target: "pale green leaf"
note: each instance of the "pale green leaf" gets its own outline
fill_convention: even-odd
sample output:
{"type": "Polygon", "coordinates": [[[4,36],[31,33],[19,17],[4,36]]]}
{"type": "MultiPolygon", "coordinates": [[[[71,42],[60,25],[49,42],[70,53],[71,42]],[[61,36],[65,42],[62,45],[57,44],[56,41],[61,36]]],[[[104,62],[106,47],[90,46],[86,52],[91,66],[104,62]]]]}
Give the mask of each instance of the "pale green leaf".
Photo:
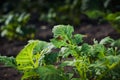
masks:
{"type": "Polygon", "coordinates": [[[67,46],[67,44],[71,44],[71,42],[72,34],[74,30],[72,26],[68,25],[57,25],[56,27],[55,25],[52,31],[54,35],[54,39],[51,39],[51,41],[55,46],[59,48],[65,46],[67,46]]]}
{"type": "Polygon", "coordinates": [[[59,55],[63,57],[61,58],[66,58],[70,55],[74,54],[74,51],[68,48],[64,47],[62,47],[59,53],[61,53],[59,55]]]}
{"type": "Polygon", "coordinates": [[[75,66],[75,61],[65,61],[60,64],[61,67],[70,66],[75,66]]]}
{"type": "Polygon", "coordinates": [[[33,53],[34,47],[40,42],[37,40],[35,41],[33,41],[29,42],[29,44],[25,46],[17,56],[16,58],[17,66],[19,67],[16,67],[20,70],[24,70],[31,69],[34,67],[35,67],[35,65],[33,59],[33,53]]]}
{"type": "Polygon", "coordinates": [[[56,27],[55,25],[52,31],[54,35],[55,38],[61,37],[62,38],[66,38],[66,35],[69,39],[71,37],[74,30],[72,26],[68,25],[57,25],[56,27]]]}
{"type": "Polygon", "coordinates": [[[109,44],[115,41],[109,37],[106,37],[104,38],[100,41],[100,44],[109,44]]]}

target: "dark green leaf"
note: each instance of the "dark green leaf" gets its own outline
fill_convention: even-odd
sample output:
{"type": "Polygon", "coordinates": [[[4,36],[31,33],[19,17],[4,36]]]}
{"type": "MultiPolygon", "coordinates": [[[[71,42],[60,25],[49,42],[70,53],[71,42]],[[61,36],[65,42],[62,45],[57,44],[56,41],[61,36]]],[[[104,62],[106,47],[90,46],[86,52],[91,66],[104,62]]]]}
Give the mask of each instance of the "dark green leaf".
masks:
{"type": "Polygon", "coordinates": [[[54,66],[51,66],[47,65],[49,66],[45,66],[39,67],[37,68],[37,72],[40,76],[40,80],[68,80],[60,70],[55,68],[54,66]]]}
{"type": "Polygon", "coordinates": [[[83,36],[84,35],[79,34],[75,34],[73,39],[72,39],[74,44],[78,44],[83,42],[83,38],[82,40],[83,36]]]}
{"type": "Polygon", "coordinates": [[[44,57],[45,60],[45,62],[48,66],[50,64],[54,64],[56,62],[58,57],[58,53],[48,53],[50,54],[45,54],[45,59],[44,57]]]}
{"type": "Polygon", "coordinates": [[[33,69],[32,69],[28,71],[25,71],[22,77],[22,80],[37,80],[41,77],[39,77],[40,75],[36,73],[37,72],[33,69]]]}
{"type": "Polygon", "coordinates": [[[16,62],[14,57],[1,56],[0,57],[0,63],[4,63],[5,65],[6,66],[16,68],[17,66],[16,67],[16,62]]]}

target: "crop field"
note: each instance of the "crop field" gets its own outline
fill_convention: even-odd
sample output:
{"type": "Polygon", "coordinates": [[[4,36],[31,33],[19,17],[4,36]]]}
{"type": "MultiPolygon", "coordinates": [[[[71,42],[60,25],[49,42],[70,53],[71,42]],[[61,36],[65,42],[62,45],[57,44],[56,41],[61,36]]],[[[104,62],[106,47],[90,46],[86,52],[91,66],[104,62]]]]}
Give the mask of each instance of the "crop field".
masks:
{"type": "Polygon", "coordinates": [[[2,0],[0,2],[0,46],[0,80],[120,80],[120,1],[118,0],[66,0],[60,1],[52,0],[54,1],[48,0],[6,0],[2,1],[2,0]]]}

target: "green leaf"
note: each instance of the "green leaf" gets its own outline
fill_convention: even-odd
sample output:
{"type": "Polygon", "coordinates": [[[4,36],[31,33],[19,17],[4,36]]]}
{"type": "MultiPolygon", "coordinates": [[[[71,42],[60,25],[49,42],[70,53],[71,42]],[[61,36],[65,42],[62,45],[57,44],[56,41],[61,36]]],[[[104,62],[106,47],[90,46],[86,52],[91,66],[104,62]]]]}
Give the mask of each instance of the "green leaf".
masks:
{"type": "Polygon", "coordinates": [[[94,51],[96,54],[96,56],[97,54],[99,58],[103,58],[104,57],[106,52],[105,53],[106,49],[105,46],[101,44],[95,44],[94,46],[93,44],[94,50],[94,51]]]}
{"type": "Polygon", "coordinates": [[[68,25],[57,25],[56,27],[55,25],[52,31],[54,35],[55,39],[56,38],[60,37],[63,38],[70,37],[68,38],[72,37],[72,34],[74,30],[72,26],[68,25]]]}
{"type": "Polygon", "coordinates": [[[9,14],[5,22],[5,25],[7,25],[11,22],[13,17],[15,16],[11,14],[9,14]]]}
{"type": "MultiPolygon", "coordinates": [[[[48,43],[43,41],[39,41],[35,47],[34,46],[33,54],[35,54],[42,51],[44,49],[48,47],[48,43]]],[[[51,48],[50,47],[50,49],[51,49],[51,48]]]]}
{"type": "Polygon", "coordinates": [[[47,66],[42,66],[37,68],[37,72],[40,76],[40,80],[68,80],[64,75],[62,72],[63,71],[59,71],[61,70],[55,68],[54,66],[49,65],[47,66]]]}
{"type": "Polygon", "coordinates": [[[0,63],[4,63],[6,65],[4,66],[16,68],[16,62],[14,57],[1,56],[0,57],[0,63]]]}
{"type": "Polygon", "coordinates": [[[109,44],[115,41],[109,37],[106,37],[104,38],[100,41],[100,44],[109,44]]]}
{"type": "Polygon", "coordinates": [[[67,44],[71,44],[71,42],[72,34],[74,30],[72,26],[68,25],[57,25],[56,27],[55,25],[52,31],[54,35],[54,39],[51,39],[51,41],[55,46],[59,48],[63,46],[67,46],[67,44]]]}
{"type": "Polygon", "coordinates": [[[112,65],[117,64],[119,64],[120,62],[120,55],[115,56],[109,55],[111,56],[106,56],[106,58],[109,62],[109,66],[110,64],[112,68],[112,65]]]}
{"type": "Polygon", "coordinates": [[[58,48],[60,48],[64,46],[67,46],[67,42],[63,40],[53,39],[51,39],[51,42],[58,48]]]}
{"type": "Polygon", "coordinates": [[[111,21],[115,20],[116,16],[115,14],[111,13],[107,15],[106,18],[107,20],[111,21]]]}
{"type": "Polygon", "coordinates": [[[81,49],[80,53],[81,51],[80,55],[83,56],[90,56],[91,55],[90,51],[91,53],[91,46],[86,43],[85,43],[83,44],[82,44],[81,49]]]}
{"type": "Polygon", "coordinates": [[[44,64],[44,60],[43,62],[45,54],[49,53],[54,46],[52,44],[48,44],[47,42],[36,40],[32,40],[30,41],[29,42],[25,47],[25,48],[21,50],[21,52],[17,55],[16,60],[18,68],[18,70],[27,70],[31,69],[36,68],[39,66],[43,65],[44,64]]]}
{"type": "Polygon", "coordinates": [[[70,48],[62,47],[59,53],[59,56],[62,56],[62,58],[66,58],[70,55],[74,54],[74,50],[68,49],[70,48]]]}
{"type": "Polygon", "coordinates": [[[84,35],[79,34],[75,34],[73,39],[72,39],[74,44],[78,44],[83,42],[83,38],[82,40],[83,36],[84,35]]]}
{"type": "MultiPolygon", "coordinates": [[[[17,65],[18,67],[17,66],[18,70],[24,70],[31,69],[35,67],[36,67],[36,66],[33,60],[33,53],[35,46],[40,42],[37,40],[35,41],[30,41],[28,45],[26,45],[24,49],[22,49],[20,53],[19,53],[16,58],[17,65]]],[[[39,54],[38,56],[40,56],[39,54]]],[[[37,66],[38,66],[38,65],[37,64],[37,66]]]]}
{"type": "Polygon", "coordinates": [[[112,44],[111,42],[111,46],[120,48],[120,39],[119,39],[117,40],[115,40],[112,44]]]}
{"type": "Polygon", "coordinates": [[[49,64],[53,64],[57,61],[58,55],[58,53],[48,53],[50,54],[45,54],[45,58],[44,59],[46,64],[48,65],[49,64]]]}
{"type": "Polygon", "coordinates": [[[105,16],[105,13],[99,10],[88,10],[84,13],[91,19],[99,19],[99,17],[101,17],[105,16]]]}
{"type": "Polygon", "coordinates": [[[28,71],[25,71],[22,77],[22,80],[29,80],[27,79],[31,80],[35,80],[39,79],[39,76],[41,76],[37,74],[35,70],[32,69],[28,71]]]}

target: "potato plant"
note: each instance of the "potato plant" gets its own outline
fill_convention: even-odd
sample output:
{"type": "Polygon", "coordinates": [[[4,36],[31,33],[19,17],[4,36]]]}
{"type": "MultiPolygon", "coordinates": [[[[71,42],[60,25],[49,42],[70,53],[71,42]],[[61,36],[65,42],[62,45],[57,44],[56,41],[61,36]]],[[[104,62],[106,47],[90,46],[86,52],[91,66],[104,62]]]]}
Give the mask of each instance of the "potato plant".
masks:
{"type": "Polygon", "coordinates": [[[109,37],[107,37],[98,42],[99,41],[94,40],[94,44],[92,44],[84,43],[83,40],[84,35],[78,34],[73,34],[74,30],[72,26],[68,25],[57,25],[56,27],[55,25],[52,31],[53,33],[53,39],[50,40],[50,42],[48,42],[37,40],[30,40],[29,42],[20,52],[15,58],[13,57],[0,56],[0,61],[1,63],[5,63],[6,66],[12,67],[18,70],[23,73],[21,80],[119,80],[120,78],[120,40],[116,40],[112,39],[109,37]],[[70,70],[65,69],[67,68],[70,68],[70,70]]]}
{"type": "Polygon", "coordinates": [[[17,39],[20,40],[26,40],[28,37],[29,39],[34,37],[34,35],[35,29],[30,25],[28,25],[28,21],[30,20],[30,14],[24,13],[26,12],[22,13],[11,13],[13,12],[9,13],[5,15],[0,18],[0,23],[2,24],[0,28],[1,33],[0,31],[1,38],[2,37],[4,37],[8,39],[9,40],[17,39]]]}
{"type": "Polygon", "coordinates": [[[109,21],[113,27],[114,29],[115,27],[116,31],[120,33],[120,26],[119,28],[120,24],[120,12],[115,12],[117,13],[112,13],[106,14],[108,15],[104,18],[109,21]]]}

